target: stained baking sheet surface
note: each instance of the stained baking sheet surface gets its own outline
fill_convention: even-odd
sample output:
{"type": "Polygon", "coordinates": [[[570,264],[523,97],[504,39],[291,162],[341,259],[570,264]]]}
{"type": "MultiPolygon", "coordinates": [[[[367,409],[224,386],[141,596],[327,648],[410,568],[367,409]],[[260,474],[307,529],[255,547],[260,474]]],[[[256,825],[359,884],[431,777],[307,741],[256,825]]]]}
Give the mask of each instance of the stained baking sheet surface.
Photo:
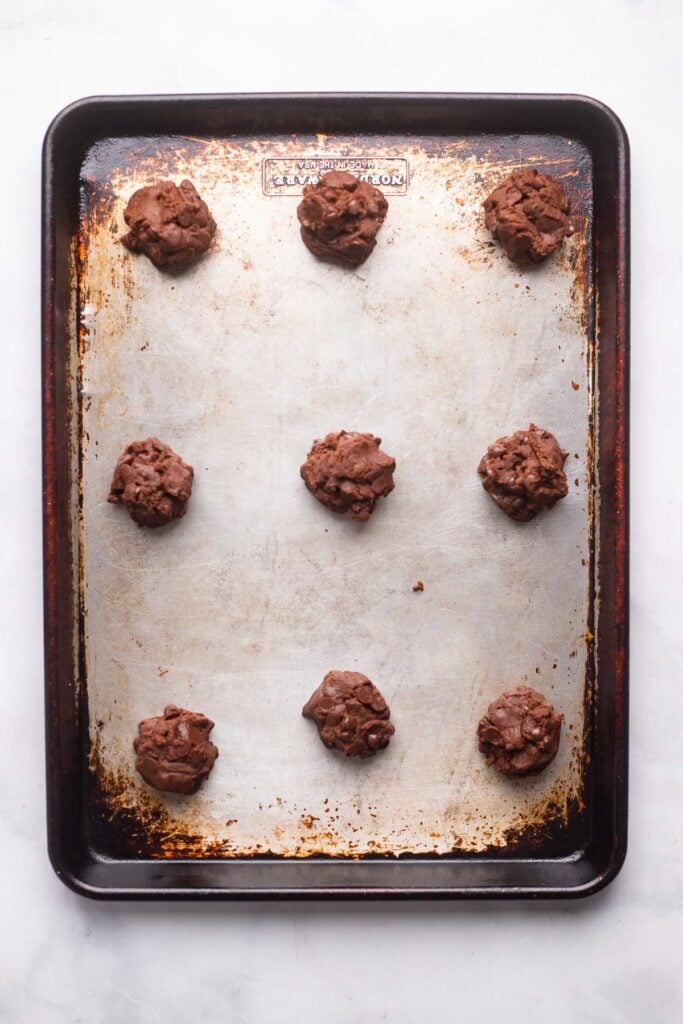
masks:
{"type": "Polygon", "coordinates": [[[163,855],[438,853],[502,846],[520,829],[566,815],[581,803],[590,580],[591,372],[589,276],[591,178],[589,153],[578,143],[564,138],[312,138],[113,140],[95,145],[83,167],[80,292],[82,362],[83,614],[93,757],[106,815],[124,808],[156,832],[152,853],[163,855]],[[280,187],[264,160],[314,175],[321,159],[360,158],[406,180],[395,185],[376,251],[356,272],[315,261],[300,241],[289,171],[280,187]],[[513,268],[491,241],[482,223],[481,201],[496,180],[523,161],[564,177],[581,229],[557,257],[527,272],[513,268]],[[119,245],[125,202],[134,189],[162,177],[191,177],[219,224],[214,250],[183,276],[167,276],[119,245]],[[569,496],[551,512],[522,527],[503,517],[483,491],[475,467],[489,442],[532,421],[549,428],[568,451],[569,496]],[[313,438],[341,428],[374,432],[397,461],[395,490],[365,525],[325,511],[306,491],[298,471],[313,438]],[[486,767],[476,747],[475,726],[491,698],[522,681],[545,692],[565,716],[560,754],[536,780],[507,781],[486,767]],[[213,719],[220,756],[208,783],[191,800],[154,793],[135,775],[132,742],[138,722],[169,702],[203,711],[213,719]],[[397,731],[387,752],[360,764],[325,749],[300,707],[331,668],[362,670],[388,699],[397,731]],[[196,469],[189,514],[178,523],[157,531],[138,530],[123,510],[105,502],[114,462],[127,442],[153,434],[170,444],[196,469]]]}

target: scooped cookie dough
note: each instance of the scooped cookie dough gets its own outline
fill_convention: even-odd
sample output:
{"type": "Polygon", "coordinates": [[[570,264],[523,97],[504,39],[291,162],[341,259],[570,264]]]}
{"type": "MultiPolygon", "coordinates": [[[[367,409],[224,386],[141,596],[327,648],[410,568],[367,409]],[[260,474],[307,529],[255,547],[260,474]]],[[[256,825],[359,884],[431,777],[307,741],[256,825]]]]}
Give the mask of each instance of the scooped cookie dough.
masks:
{"type": "Polygon", "coordinates": [[[477,731],[479,750],[485,755],[487,764],[494,767],[504,775],[515,776],[533,775],[543,770],[555,757],[559,745],[562,717],[542,695],[528,686],[519,686],[514,690],[504,693],[489,705],[486,715],[479,722],[477,731]]]}
{"type": "Polygon", "coordinates": [[[133,742],[136,755],[135,768],[147,783],[158,790],[187,795],[194,794],[210,773],[218,755],[218,749],[208,738],[215,724],[203,714],[168,705],[161,716],[148,718],[140,722],[138,728],[139,734],[133,742]]]}
{"type": "Polygon", "coordinates": [[[139,526],[158,527],[185,515],[192,490],[193,478],[193,468],[184,462],[171,448],[154,437],[129,444],[117,461],[107,501],[126,505],[131,517],[139,526]]]}
{"type": "Polygon", "coordinates": [[[370,433],[362,433],[342,431],[326,435],[322,440],[315,440],[300,473],[309,491],[322,503],[340,515],[349,512],[353,520],[363,521],[369,519],[380,497],[388,495],[394,488],[393,475],[396,465],[395,460],[380,449],[381,439],[370,433]]]}
{"type": "Polygon", "coordinates": [[[557,249],[563,240],[575,231],[569,215],[569,202],[560,180],[531,168],[511,172],[484,201],[485,225],[501,243],[511,261],[523,265],[541,261],[557,249]]]}
{"type": "Polygon", "coordinates": [[[500,438],[489,446],[478,467],[478,472],[483,478],[483,486],[501,510],[517,522],[525,522],[534,518],[540,511],[550,508],[569,492],[563,465],[569,453],[563,450],[550,432],[531,424],[527,430],[517,431],[513,435],[500,438]]]}
{"type": "Polygon", "coordinates": [[[130,230],[120,240],[133,253],[143,253],[160,269],[183,270],[208,250],[216,229],[216,225],[205,202],[201,199],[192,183],[185,179],[178,187],[171,181],[164,181],[137,190],[130,198],[124,212],[124,219],[130,230]]]}
{"type": "Polygon", "coordinates": [[[388,207],[387,200],[377,188],[345,171],[331,171],[322,176],[318,184],[306,186],[296,213],[301,225],[301,236],[308,249],[316,256],[330,257],[345,265],[357,267],[367,259],[376,245],[376,236],[385,219],[388,207]]]}
{"type": "Polygon", "coordinates": [[[302,714],[316,722],[320,738],[326,747],[339,750],[347,756],[371,757],[388,746],[391,737],[395,732],[395,726],[389,721],[390,709],[380,692],[366,676],[358,672],[330,671],[305,705],[302,714]]]}

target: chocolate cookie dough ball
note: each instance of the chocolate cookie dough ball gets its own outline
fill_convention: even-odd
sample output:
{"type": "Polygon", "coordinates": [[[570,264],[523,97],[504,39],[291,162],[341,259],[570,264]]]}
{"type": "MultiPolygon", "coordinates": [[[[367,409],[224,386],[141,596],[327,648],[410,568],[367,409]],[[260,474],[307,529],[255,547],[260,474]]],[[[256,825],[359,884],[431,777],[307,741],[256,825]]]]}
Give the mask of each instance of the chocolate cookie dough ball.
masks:
{"type": "Polygon", "coordinates": [[[208,738],[215,724],[203,714],[168,705],[161,716],[148,718],[140,722],[138,727],[139,735],[133,740],[136,757],[135,767],[147,783],[158,790],[187,795],[194,794],[210,773],[218,755],[218,749],[208,738]]]}
{"type": "Polygon", "coordinates": [[[158,527],[185,515],[192,489],[193,477],[193,468],[185,463],[171,448],[154,437],[129,444],[117,461],[108,498],[108,502],[125,504],[131,517],[139,526],[158,527]]]}
{"type": "Polygon", "coordinates": [[[160,269],[182,270],[208,250],[216,229],[216,225],[205,202],[201,199],[192,183],[185,179],[178,187],[171,181],[165,181],[137,190],[131,197],[124,212],[124,219],[130,230],[120,240],[133,253],[143,253],[160,269]]]}
{"type": "Polygon", "coordinates": [[[326,747],[338,749],[347,756],[372,757],[380,750],[387,747],[396,727],[389,721],[391,711],[380,692],[366,676],[358,672],[330,671],[305,705],[301,714],[316,721],[320,738],[326,747]]]}
{"type": "Polygon", "coordinates": [[[523,169],[512,173],[499,184],[484,202],[486,226],[501,243],[511,261],[519,265],[525,265],[543,260],[557,248],[565,238],[573,234],[574,228],[569,216],[569,203],[561,181],[534,169],[523,169]]]}
{"type": "Polygon", "coordinates": [[[296,213],[301,225],[301,236],[308,249],[316,256],[330,257],[345,265],[357,267],[366,260],[376,245],[376,236],[386,216],[388,204],[382,193],[373,186],[344,171],[331,171],[322,176],[318,184],[306,186],[296,213]]]}
{"type": "Polygon", "coordinates": [[[488,448],[478,467],[478,472],[483,478],[483,486],[501,510],[517,522],[525,522],[534,518],[540,511],[550,508],[569,492],[563,466],[569,453],[560,448],[554,436],[549,432],[530,423],[528,430],[517,431],[513,435],[500,438],[488,448]]]}
{"type": "Polygon", "coordinates": [[[479,722],[477,731],[479,749],[486,757],[486,763],[505,775],[514,776],[537,775],[555,758],[559,745],[562,717],[542,695],[528,686],[519,686],[514,690],[504,693],[489,705],[486,715],[479,722]]]}
{"type": "Polygon", "coordinates": [[[300,473],[308,489],[320,502],[339,514],[349,512],[353,520],[362,521],[369,519],[380,497],[388,495],[394,488],[393,475],[396,464],[394,459],[380,450],[381,439],[369,433],[362,433],[342,431],[326,435],[322,440],[315,440],[300,473]]]}

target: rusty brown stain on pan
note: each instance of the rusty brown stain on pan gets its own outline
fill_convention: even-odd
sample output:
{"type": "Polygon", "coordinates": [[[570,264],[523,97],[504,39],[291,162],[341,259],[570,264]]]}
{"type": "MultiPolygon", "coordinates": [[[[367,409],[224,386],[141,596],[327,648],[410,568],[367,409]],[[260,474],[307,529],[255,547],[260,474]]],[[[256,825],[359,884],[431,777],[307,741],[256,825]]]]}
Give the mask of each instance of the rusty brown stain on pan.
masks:
{"type": "Polygon", "coordinates": [[[149,172],[151,184],[166,176],[175,176],[188,173],[192,160],[206,148],[208,141],[184,137],[142,137],[126,139],[119,139],[114,142],[107,140],[95,143],[87,155],[82,168],[82,180],[91,181],[92,193],[105,216],[107,195],[114,199],[116,195],[109,182],[129,175],[142,176],[149,172]]]}
{"type": "Polygon", "coordinates": [[[538,807],[539,815],[528,821],[526,814],[506,829],[503,842],[489,846],[486,851],[490,855],[496,852],[505,856],[537,856],[551,840],[554,844],[563,843],[569,853],[577,848],[572,822],[578,821],[585,808],[583,801],[577,797],[558,802],[551,796],[538,807]]]}
{"type": "Polygon", "coordinates": [[[101,220],[111,209],[111,199],[116,197],[115,185],[133,179],[141,184],[151,184],[167,178],[177,181],[194,173],[200,165],[204,181],[230,186],[244,173],[253,173],[254,167],[275,148],[278,152],[291,141],[280,137],[270,140],[248,138],[220,139],[183,136],[133,138],[97,143],[92,147],[83,167],[82,176],[87,181],[101,220]]]}
{"type": "MultiPolygon", "coordinates": [[[[566,257],[574,275],[571,291],[571,299],[577,321],[585,336],[585,382],[588,406],[588,418],[585,451],[584,479],[586,483],[586,493],[588,529],[588,579],[586,632],[582,638],[585,643],[584,735],[582,749],[587,750],[591,732],[597,655],[595,642],[596,560],[596,511],[597,461],[596,442],[598,397],[595,377],[596,373],[597,343],[595,332],[598,298],[595,281],[593,225],[594,219],[594,200],[591,180],[592,168],[587,157],[577,165],[576,172],[563,177],[570,201],[576,232],[566,257]]],[[[581,762],[581,792],[585,793],[590,759],[585,755],[581,762]]],[[[580,810],[585,810],[583,803],[580,810]]]]}
{"type": "MultiPolygon", "coordinates": [[[[76,284],[78,299],[78,394],[79,398],[78,433],[81,440],[88,440],[84,436],[83,411],[88,409],[91,397],[84,394],[84,363],[90,342],[90,317],[102,313],[109,301],[101,299],[106,290],[96,272],[98,266],[97,247],[114,242],[113,256],[105,265],[112,289],[125,298],[127,306],[125,316],[130,315],[133,301],[133,282],[131,264],[118,242],[125,229],[124,221],[116,215],[120,197],[108,178],[103,177],[90,156],[82,167],[79,185],[79,223],[77,247],[78,257],[76,284]]],[[[100,419],[105,395],[101,394],[95,415],[100,419]]],[[[100,350],[107,344],[108,334],[100,331],[100,350]]],[[[110,397],[115,392],[114,374],[108,381],[110,397]]],[[[79,461],[79,492],[83,485],[83,472],[79,461]]],[[[82,463],[82,451],[78,456],[82,463]]]]}
{"type": "MultiPolygon", "coordinates": [[[[93,743],[89,757],[91,818],[96,846],[109,856],[163,858],[252,858],[262,856],[281,859],[292,858],[326,857],[334,859],[363,859],[379,857],[445,858],[449,853],[414,852],[401,846],[401,834],[410,832],[407,827],[398,829],[395,835],[383,841],[367,839],[362,850],[344,823],[337,829],[332,814],[327,822],[311,814],[299,815],[301,834],[298,842],[293,843],[285,850],[273,850],[267,843],[237,844],[228,839],[214,840],[188,829],[187,824],[172,814],[159,797],[134,785],[125,769],[112,770],[104,766],[97,743],[93,743]]],[[[475,849],[455,833],[448,836],[451,851],[472,856],[499,855],[523,855],[537,850],[550,839],[554,841],[571,840],[568,845],[575,846],[575,831],[571,823],[578,821],[585,806],[579,798],[568,798],[559,781],[548,795],[522,812],[507,828],[502,836],[494,840],[495,828],[482,821],[477,828],[479,847],[475,849]]],[[[444,837],[443,830],[430,833],[436,840],[444,837]]]]}
{"type": "Polygon", "coordinates": [[[571,298],[578,324],[584,332],[589,349],[593,349],[594,341],[593,332],[595,296],[594,281],[592,223],[593,217],[593,195],[584,174],[584,181],[578,180],[574,175],[562,177],[570,203],[570,212],[575,228],[575,233],[564,257],[573,273],[573,281],[571,289],[571,298]]]}
{"type": "Polygon", "coordinates": [[[73,452],[71,463],[77,474],[75,491],[77,500],[76,521],[73,526],[78,546],[77,571],[77,650],[74,657],[78,667],[79,684],[82,689],[83,713],[87,722],[87,681],[85,599],[86,587],[84,557],[84,533],[83,512],[84,508],[83,471],[84,447],[83,442],[84,420],[83,371],[83,357],[88,338],[88,331],[82,316],[86,291],[85,276],[88,254],[88,231],[84,228],[87,215],[87,202],[82,186],[79,190],[79,209],[78,232],[74,240],[74,250],[75,256],[72,274],[72,292],[77,296],[75,345],[70,346],[71,364],[69,369],[75,385],[75,399],[70,422],[76,425],[72,437],[73,452]]]}
{"type": "MultiPolygon", "coordinates": [[[[111,217],[117,200],[117,195],[109,179],[102,177],[98,172],[97,174],[83,170],[81,174],[80,183],[80,243],[86,247],[89,236],[99,223],[104,223],[111,217]]],[[[85,256],[84,250],[81,256],[85,256]]]]}

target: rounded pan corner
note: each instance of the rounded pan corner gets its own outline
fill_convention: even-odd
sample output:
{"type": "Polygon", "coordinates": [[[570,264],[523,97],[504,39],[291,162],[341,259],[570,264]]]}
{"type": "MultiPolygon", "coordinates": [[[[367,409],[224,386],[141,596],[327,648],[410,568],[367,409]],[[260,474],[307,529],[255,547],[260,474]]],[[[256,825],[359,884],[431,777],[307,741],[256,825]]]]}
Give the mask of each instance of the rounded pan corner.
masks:
{"type": "Polygon", "coordinates": [[[44,159],[49,157],[55,150],[61,135],[81,128],[86,120],[97,112],[103,113],[110,105],[115,98],[104,96],[93,95],[81,98],[71,102],[57,112],[50,122],[44,135],[42,151],[44,159]]]}
{"type": "Polygon", "coordinates": [[[70,890],[80,896],[95,900],[111,899],[111,895],[107,889],[92,885],[79,875],[65,856],[61,847],[48,837],[48,859],[53,870],[58,879],[70,890]]]}
{"type": "Polygon", "coordinates": [[[565,98],[570,100],[591,117],[598,120],[600,125],[608,125],[616,144],[622,150],[627,159],[630,151],[630,143],[628,134],[623,122],[613,109],[606,102],[585,94],[568,94],[565,98]]]}
{"type": "Polygon", "coordinates": [[[64,127],[81,118],[83,110],[91,110],[102,104],[104,98],[97,96],[87,96],[71,102],[59,110],[53,117],[49,123],[44,136],[44,149],[52,142],[54,138],[64,127]]]}
{"type": "Polygon", "coordinates": [[[583,899],[595,896],[606,888],[616,879],[624,865],[627,853],[627,842],[623,840],[614,845],[608,864],[602,869],[598,871],[593,878],[572,890],[568,890],[564,893],[568,898],[583,899]]]}

